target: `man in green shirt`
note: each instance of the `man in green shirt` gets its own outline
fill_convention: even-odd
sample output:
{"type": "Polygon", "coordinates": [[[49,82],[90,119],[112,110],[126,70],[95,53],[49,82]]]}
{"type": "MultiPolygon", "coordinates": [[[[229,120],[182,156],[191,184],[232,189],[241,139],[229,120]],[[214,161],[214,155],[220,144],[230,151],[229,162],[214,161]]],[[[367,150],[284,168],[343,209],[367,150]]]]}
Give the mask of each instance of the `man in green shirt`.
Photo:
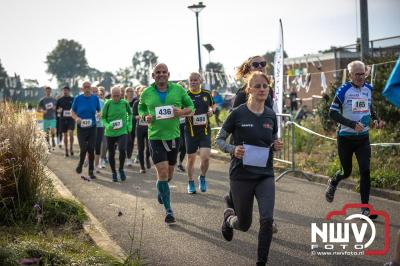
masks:
{"type": "Polygon", "coordinates": [[[109,157],[109,161],[112,172],[112,180],[117,183],[118,177],[115,167],[115,153],[116,143],[118,143],[119,157],[119,174],[121,181],[127,180],[124,171],[124,164],[126,155],[127,141],[128,135],[132,130],[132,112],[128,102],[121,98],[121,90],[117,85],[111,89],[111,100],[105,102],[102,112],[102,121],[104,124],[107,141],[109,157]]]}
{"type": "Polygon", "coordinates": [[[160,204],[164,204],[166,211],[165,223],[174,223],[175,219],[173,213],[170,202],[170,191],[168,182],[172,179],[175,165],[177,161],[177,155],[179,147],[180,127],[179,117],[188,115],[195,110],[192,101],[185,90],[180,86],[174,83],[168,81],[170,75],[167,65],[161,63],[156,65],[153,71],[152,76],[155,81],[152,85],[145,89],[141,95],[138,108],[139,114],[148,124],[148,137],[150,142],[151,152],[151,156],[157,171],[157,179],[158,199],[160,204]]]}

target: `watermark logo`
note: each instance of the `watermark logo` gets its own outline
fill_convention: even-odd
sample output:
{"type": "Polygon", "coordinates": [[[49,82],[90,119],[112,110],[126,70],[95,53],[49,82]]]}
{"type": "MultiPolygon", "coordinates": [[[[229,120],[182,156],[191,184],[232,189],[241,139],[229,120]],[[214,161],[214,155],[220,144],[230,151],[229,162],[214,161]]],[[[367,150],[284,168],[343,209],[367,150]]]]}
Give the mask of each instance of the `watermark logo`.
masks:
{"type": "Polygon", "coordinates": [[[390,222],[388,213],[381,210],[375,210],[371,204],[345,204],[342,209],[329,212],[326,218],[327,222],[319,223],[311,223],[311,253],[314,255],[383,255],[388,253],[390,238],[390,222]],[[370,212],[370,215],[376,215],[384,220],[384,247],[380,249],[374,249],[371,247],[375,242],[377,231],[376,227],[373,221],[367,216],[359,213],[347,215],[348,211],[351,209],[357,209],[358,211],[362,208],[368,208],[370,212]],[[345,217],[343,222],[331,221],[334,216],[341,216],[345,217]]]}

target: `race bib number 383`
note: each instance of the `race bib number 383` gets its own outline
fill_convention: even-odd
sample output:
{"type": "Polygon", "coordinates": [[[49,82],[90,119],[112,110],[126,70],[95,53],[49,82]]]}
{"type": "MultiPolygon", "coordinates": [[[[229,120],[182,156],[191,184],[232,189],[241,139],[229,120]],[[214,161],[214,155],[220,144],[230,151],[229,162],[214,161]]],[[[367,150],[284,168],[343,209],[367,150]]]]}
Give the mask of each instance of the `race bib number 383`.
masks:
{"type": "Polygon", "coordinates": [[[359,98],[357,99],[352,99],[352,111],[355,112],[368,112],[368,99],[366,98],[359,98]]]}
{"type": "Polygon", "coordinates": [[[156,118],[158,120],[173,118],[174,116],[173,106],[171,105],[167,106],[163,106],[157,107],[155,108],[156,118]]]}

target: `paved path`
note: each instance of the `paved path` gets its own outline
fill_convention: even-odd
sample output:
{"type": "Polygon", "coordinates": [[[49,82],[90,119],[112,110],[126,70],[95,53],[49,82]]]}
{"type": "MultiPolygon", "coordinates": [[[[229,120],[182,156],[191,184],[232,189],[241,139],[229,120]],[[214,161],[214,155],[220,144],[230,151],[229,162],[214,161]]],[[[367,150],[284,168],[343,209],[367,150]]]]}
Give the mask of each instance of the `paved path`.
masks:
{"type": "MultiPolygon", "coordinates": [[[[108,231],[114,240],[128,253],[132,243],[135,250],[140,247],[142,256],[149,265],[255,265],[258,226],[258,213],[256,203],[254,207],[253,225],[247,233],[235,231],[233,242],[225,242],[220,232],[220,227],[224,206],[222,197],[228,190],[227,163],[216,160],[211,160],[211,169],[208,176],[209,191],[192,195],[186,193],[186,175],[177,172],[171,184],[172,204],[177,221],[172,227],[164,224],[164,208],[156,201],[155,172],[152,168],[147,174],[138,174],[138,164],[126,170],[128,178],[124,183],[112,183],[109,169],[104,169],[97,179],[91,182],[84,181],[74,172],[77,162],[77,157],[64,159],[62,151],[57,149],[50,157],[48,166],[83,204],[92,212],[108,231]],[[129,235],[135,229],[133,242],[129,235]],[[142,243],[138,242],[142,233],[142,243]],[[120,217],[117,212],[123,212],[120,217]],[[143,216],[143,228],[141,226],[143,216]]],[[[389,254],[384,256],[311,256],[311,222],[324,222],[325,215],[332,210],[339,209],[346,203],[359,201],[359,193],[338,189],[334,203],[328,204],[324,197],[324,186],[291,177],[284,177],[276,186],[275,220],[279,228],[278,234],[274,235],[269,258],[270,265],[381,265],[389,260],[394,252],[394,240],[396,232],[400,229],[400,203],[383,199],[372,197],[371,202],[375,208],[387,211],[391,218],[391,245],[389,254]]],[[[381,218],[377,223],[377,234],[376,241],[383,244],[383,224],[381,218]]]]}

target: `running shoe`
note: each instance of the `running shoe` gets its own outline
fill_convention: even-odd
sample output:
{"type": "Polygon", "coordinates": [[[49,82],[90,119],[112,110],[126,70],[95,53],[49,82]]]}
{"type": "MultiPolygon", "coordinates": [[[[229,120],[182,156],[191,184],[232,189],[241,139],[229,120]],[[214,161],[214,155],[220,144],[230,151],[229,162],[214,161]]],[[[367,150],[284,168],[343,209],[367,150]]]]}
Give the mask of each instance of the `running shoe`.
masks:
{"type": "Polygon", "coordinates": [[[202,192],[206,192],[207,190],[207,183],[205,177],[206,176],[199,176],[199,190],[202,192]]]}
{"type": "Polygon", "coordinates": [[[172,209],[168,209],[166,213],[165,221],[167,224],[171,224],[176,222],[175,218],[174,217],[172,209]]]}
{"type": "Polygon", "coordinates": [[[182,164],[179,164],[177,167],[177,169],[181,172],[185,172],[185,169],[182,164]]]}
{"type": "Polygon", "coordinates": [[[337,186],[332,184],[333,178],[331,178],[328,180],[327,187],[325,193],[326,200],[329,202],[332,202],[334,200],[334,196],[336,189],[337,186]]]}
{"type": "Polygon", "coordinates": [[[101,173],[101,167],[99,165],[95,167],[96,174],[97,173],[101,173]]]}
{"type": "Polygon", "coordinates": [[[78,166],[76,168],[76,172],[79,174],[83,173],[82,172],[82,164],[78,164],[78,166]]]}
{"type": "Polygon", "coordinates": [[[118,182],[118,177],[117,173],[112,173],[112,181],[114,182],[118,182]]]}
{"type": "Polygon", "coordinates": [[[189,194],[195,194],[196,192],[195,184],[194,180],[190,180],[188,183],[187,189],[189,194]]]}
{"type": "Polygon", "coordinates": [[[65,157],[69,157],[69,153],[67,151],[65,154],[65,157]]]}
{"type": "Polygon", "coordinates": [[[139,162],[138,157],[135,157],[134,162],[136,164],[140,163],[139,162]]]}
{"type": "Polygon", "coordinates": [[[71,150],[70,155],[73,156],[74,156],[74,154],[73,150],[71,150]]]}
{"type": "Polygon", "coordinates": [[[126,180],[126,176],[124,170],[120,169],[119,172],[120,177],[121,181],[125,181],[126,180]]]}
{"type": "Polygon", "coordinates": [[[157,195],[157,199],[159,203],[159,204],[163,204],[163,200],[160,192],[159,191],[157,195]]]}
{"type": "Polygon", "coordinates": [[[141,169],[140,172],[142,174],[146,173],[146,170],[145,169],[141,169]]]}
{"type": "Polygon", "coordinates": [[[221,228],[221,231],[223,236],[226,241],[231,241],[233,238],[233,230],[228,223],[228,219],[230,216],[234,216],[235,214],[234,210],[230,208],[228,208],[224,210],[223,221],[221,228]]]}
{"type": "Polygon", "coordinates": [[[101,159],[100,167],[102,168],[106,168],[106,164],[104,159],[101,159]]]}
{"type": "Polygon", "coordinates": [[[132,166],[132,159],[128,158],[130,159],[127,159],[127,166],[132,166]]]}
{"type": "Polygon", "coordinates": [[[95,176],[93,172],[89,172],[89,176],[91,179],[95,179],[98,177],[95,176]]]}
{"type": "Polygon", "coordinates": [[[362,208],[361,213],[361,214],[366,216],[373,220],[378,218],[378,215],[374,214],[372,215],[370,214],[370,210],[367,208],[362,208]]]}

